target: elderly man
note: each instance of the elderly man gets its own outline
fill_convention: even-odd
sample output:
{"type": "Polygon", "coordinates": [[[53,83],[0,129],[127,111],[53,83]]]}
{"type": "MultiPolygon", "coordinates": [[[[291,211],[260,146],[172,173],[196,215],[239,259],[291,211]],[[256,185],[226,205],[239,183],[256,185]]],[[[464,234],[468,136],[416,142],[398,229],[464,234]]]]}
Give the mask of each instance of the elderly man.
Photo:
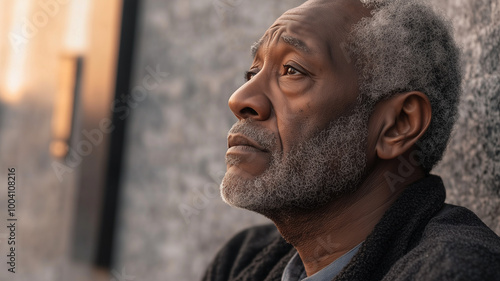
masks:
{"type": "Polygon", "coordinates": [[[275,224],[250,228],[237,235],[223,247],[207,270],[205,280],[500,280],[500,238],[466,208],[444,204],[445,190],[440,177],[428,174],[444,153],[457,112],[461,80],[458,51],[446,23],[429,8],[414,1],[378,1],[363,4],[357,0],[312,0],[283,14],[252,48],[254,60],[246,75],[247,82],[230,97],[229,106],[238,119],[228,134],[227,171],[221,186],[222,197],[228,204],[260,213],[271,219],[275,224]]]}

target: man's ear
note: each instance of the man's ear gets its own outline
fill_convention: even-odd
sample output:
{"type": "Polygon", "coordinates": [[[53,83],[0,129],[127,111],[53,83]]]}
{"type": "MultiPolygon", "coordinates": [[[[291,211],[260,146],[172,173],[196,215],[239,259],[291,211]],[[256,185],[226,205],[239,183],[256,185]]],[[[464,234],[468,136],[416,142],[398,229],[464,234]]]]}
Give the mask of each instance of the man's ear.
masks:
{"type": "Polygon", "coordinates": [[[416,91],[398,94],[382,102],[376,106],[374,113],[379,114],[379,120],[382,122],[375,148],[377,156],[382,159],[392,159],[402,154],[415,144],[418,139],[424,134],[430,124],[432,113],[431,106],[428,98],[424,93],[416,91]]]}

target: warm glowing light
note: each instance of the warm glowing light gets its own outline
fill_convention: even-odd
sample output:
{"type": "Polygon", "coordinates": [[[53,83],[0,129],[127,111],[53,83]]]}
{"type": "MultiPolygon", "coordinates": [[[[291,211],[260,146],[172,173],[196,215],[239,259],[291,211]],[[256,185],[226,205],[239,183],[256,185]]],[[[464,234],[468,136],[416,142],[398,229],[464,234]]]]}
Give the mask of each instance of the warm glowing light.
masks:
{"type": "Polygon", "coordinates": [[[70,3],[68,19],[68,25],[66,33],[64,47],[67,52],[80,54],[84,52],[87,48],[89,19],[89,15],[90,5],[91,1],[87,0],[72,0],[70,3]]]}
{"type": "Polygon", "coordinates": [[[55,140],[51,142],[50,146],[50,150],[53,156],[58,158],[62,158],[66,156],[68,152],[69,148],[69,146],[67,142],[65,141],[59,140],[55,140]]]}
{"type": "Polygon", "coordinates": [[[9,66],[7,69],[7,74],[6,78],[5,87],[6,94],[10,96],[10,99],[20,98],[21,90],[23,82],[23,66],[25,59],[26,54],[22,54],[18,55],[12,54],[9,60],[9,66]]]}
{"type": "Polygon", "coordinates": [[[27,27],[26,19],[30,9],[31,0],[16,0],[14,3],[13,12],[11,16],[11,22],[9,31],[7,35],[9,44],[7,49],[8,53],[6,73],[3,90],[0,97],[3,102],[10,103],[18,102],[21,98],[22,90],[25,81],[24,79],[26,75],[24,70],[27,54],[27,45],[29,42],[32,30],[27,27]]]}

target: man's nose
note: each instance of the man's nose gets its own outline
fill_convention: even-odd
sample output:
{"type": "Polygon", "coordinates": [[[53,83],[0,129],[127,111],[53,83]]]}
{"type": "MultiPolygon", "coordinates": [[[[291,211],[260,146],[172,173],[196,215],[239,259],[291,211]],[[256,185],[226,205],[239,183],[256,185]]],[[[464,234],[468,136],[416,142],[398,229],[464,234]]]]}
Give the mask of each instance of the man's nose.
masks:
{"type": "Polygon", "coordinates": [[[233,113],[239,120],[246,119],[250,118],[256,121],[262,121],[266,120],[270,117],[272,105],[270,100],[259,85],[254,81],[250,80],[233,93],[229,99],[228,104],[230,108],[233,113]]]}

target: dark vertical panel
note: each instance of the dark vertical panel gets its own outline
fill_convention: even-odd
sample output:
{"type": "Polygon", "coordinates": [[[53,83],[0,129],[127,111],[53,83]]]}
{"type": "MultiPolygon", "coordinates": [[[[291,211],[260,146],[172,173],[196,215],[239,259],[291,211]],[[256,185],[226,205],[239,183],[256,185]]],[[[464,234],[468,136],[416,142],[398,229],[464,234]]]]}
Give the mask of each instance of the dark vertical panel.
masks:
{"type": "Polygon", "coordinates": [[[78,128],[78,115],[79,109],[78,105],[81,104],[81,94],[83,70],[84,64],[84,60],[82,56],[78,56],[76,59],[75,83],[73,90],[73,104],[71,120],[70,136],[68,140],[68,145],[76,143],[77,140],[76,135],[76,128],[78,128]]]}
{"type": "MultiPolygon", "coordinates": [[[[106,182],[102,212],[102,216],[96,252],[95,262],[97,266],[107,267],[111,267],[113,263],[112,257],[115,231],[115,227],[120,187],[124,142],[126,131],[126,118],[119,118],[124,112],[114,112],[112,117],[114,128],[110,140],[110,144],[106,182]]],[[[140,0],[124,0],[123,4],[120,37],[119,51],[115,89],[115,100],[122,99],[128,100],[130,94],[130,83],[132,75],[132,69],[134,49],[134,44],[139,7],[140,0]]]]}

